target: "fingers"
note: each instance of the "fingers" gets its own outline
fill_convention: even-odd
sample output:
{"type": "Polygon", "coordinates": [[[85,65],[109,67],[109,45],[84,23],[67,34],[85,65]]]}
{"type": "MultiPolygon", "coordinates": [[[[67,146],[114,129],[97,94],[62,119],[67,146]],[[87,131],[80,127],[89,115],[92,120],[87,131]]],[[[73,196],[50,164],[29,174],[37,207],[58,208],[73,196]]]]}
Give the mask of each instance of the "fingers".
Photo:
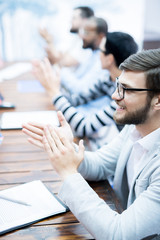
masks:
{"type": "Polygon", "coordinates": [[[48,155],[51,160],[52,157],[52,150],[48,141],[46,137],[44,135],[43,137],[43,144],[44,148],[48,155]]]}
{"type": "Polygon", "coordinates": [[[24,133],[30,137],[36,140],[42,141],[42,139],[43,135],[40,135],[28,130],[24,128],[25,129],[22,129],[23,134],[24,133]]]}
{"type": "Polygon", "coordinates": [[[52,67],[47,57],[44,58],[44,63],[47,71],[52,71],[52,67]]]}
{"type": "Polygon", "coordinates": [[[37,124],[31,123],[26,123],[22,124],[23,129],[22,130],[24,133],[34,138],[38,138],[38,139],[43,136],[43,133],[44,125],[42,124],[35,123],[37,124]]]}
{"type": "Polygon", "coordinates": [[[58,136],[56,129],[51,126],[50,125],[46,127],[44,133],[45,136],[50,146],[54,153],[55,152],[58,150],[62,152],[64,151],[64,147],[63,142],[59,135],[58,136]]]}
{"type": "Polygon", "coordinates": [[[84,157],[84,152],[85,148],[83,144],[83,140],[81,139],[79,142],[79,149],[78,153],[79,157],[81,159],[80,163],[83,159],[84,157]]]}
{"type": "Polygon", "coordinates": [[[28,142],[36,146],[36,147],[43,148],[44,148],[44,146],[42,142],[43,141],[39,141],[32,138],[28,138],[28,142]]]}
{"type": "Polygon", "coordinates": [[[56,151],[56,145],[55,140],[53,135],[52,137],[51,130],[50,131],[49,126],[46,126],[44,129],[44,136],[43,140],[45,144],[46,142],[47,141],[49,145],[53,152],[56,151]]]}
{"type": "Polygon", "coordinates": [[[43,144],[42,143],[44,131],[43,128],[44,130],[44,125],[39,123],[25,123],[22,125],[23,129],[22,128],[23,133],[24,133],[29,136],[28,141],[32,144],[38,147],[43,148],[44,148],[43,144]]]}
{"type": "MultiPolygon", "coordinates": [[[[73,147],[73,146],[69,140],[69,138],[62,132],[64,131],[62,131],[58,128],[55,127],[54,132],[55,130],[55,134],[54,135],[56,139],[59,138],[62,145],[63,146],[64,146],[69,149],[73,147]]],[[[57,142],[58,146],[62,148],[61,145],[58,144],[60,142],[57,142]]]]}
{"type": "Polygon", "coordinates": [[[58,111],[57,113],[58,119],[59,121],[61,126],[67,126],[68,124],[64,116],[61,111],[58,111]]]}
{"type": "Polygon", "coordinates": [[[60,79],[60,74],[61,70],[59,65],[57,64],[54,65],[55,73],[58,79],[60,79]]]}

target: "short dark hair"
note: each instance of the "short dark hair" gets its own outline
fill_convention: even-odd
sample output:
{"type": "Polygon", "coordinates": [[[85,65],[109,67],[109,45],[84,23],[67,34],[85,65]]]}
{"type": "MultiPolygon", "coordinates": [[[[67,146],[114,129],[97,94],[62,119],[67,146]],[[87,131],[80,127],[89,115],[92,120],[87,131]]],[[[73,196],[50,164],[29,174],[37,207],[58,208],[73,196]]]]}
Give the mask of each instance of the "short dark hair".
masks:
{"type": "Polygon", "coordinates": [[[105,54],[113,54],[117,67],[127,58],[131,55],[136,53],[138,50],[138,46],[133,37],[127,33],[121,32],[108,32],[108,33],[106,36],[107,39],[105,45],[105,54]]]}
{"type": "Polygon", "coordinates": [[[108,25],[106,21],[102,18],[97,17],[93,16],[94,17],[90,17],[89,20],[90,21],[94,23],[95,23],[96,27],[95,31],[99,34],[102,33],[105,35],[107,34],[108,30],[108,25]]]}
{"type": "Polygon", "coordinates": [[[84,6],[80,6],[75,8],[74,9],[74,10],[78,10],[78,9],[82,12],[80,14],[82,18],[88,18],[94,16],[94,12],[93,9],[89,8],[91,7],[84,6]]]}
{"type": "MultiPolygon", "coordinates": [[[[142,51],[137,53],[138,54],[134,54],[128,58],[120,65],[120,69],[123,70],[137,72],[144,72],[144,73],[146,77],[146,87],[150,89],[160,89],[160,48],[157,49],[143,50],[142,51]]],[[[148,93],[151,97],[153,96],[157,93],[155,92],[150,92],[148,93]]]]}

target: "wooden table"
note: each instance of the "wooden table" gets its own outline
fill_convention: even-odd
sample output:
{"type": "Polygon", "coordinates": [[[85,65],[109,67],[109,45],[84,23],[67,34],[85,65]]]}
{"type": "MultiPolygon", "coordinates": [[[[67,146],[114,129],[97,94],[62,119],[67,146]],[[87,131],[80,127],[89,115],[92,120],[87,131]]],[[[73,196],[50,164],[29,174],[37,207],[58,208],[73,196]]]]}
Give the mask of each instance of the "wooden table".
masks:
{"type": "MultiPolygon", "coordinates": [[[[53,169],[47,157],[46,153],[27,142],[27,137],[23,134],[21,130],[10,130],[6,131],[1,131],[4,137],[3,143],[0,146],[0,190],[27,182],[40,179],[44,184],[50,188],[53,193],[57,194],[61,185],[61,181],[59,177],[53,169]]],[[[94,239],[77,220],[71,212],[67,212],[47,219],[18,230],[8,233],[0,237],[1,239],[30,240],[38,240],[43,239],[47,240],[56,239],[62,240],[83,239],[94,239]]],[[[0,83],[0,91],[7,101],[14,103],[16,106],[16,110],[7,110],[11,111],[52,110],[54,108],[45,92],[33,93],[22,93],[17,91],[17,81],[20,80],[34,79],[30,72],[14,79],[0,83]]],[[[120,213],[122,208],[113,191],[107,181],[97,183],[93,182],[90,184],[99,195],[102,198],[109,204],[112,209],[114,209],[120,213]]],[[[1,110],[0,113],[5,112],[1,110]]]]}

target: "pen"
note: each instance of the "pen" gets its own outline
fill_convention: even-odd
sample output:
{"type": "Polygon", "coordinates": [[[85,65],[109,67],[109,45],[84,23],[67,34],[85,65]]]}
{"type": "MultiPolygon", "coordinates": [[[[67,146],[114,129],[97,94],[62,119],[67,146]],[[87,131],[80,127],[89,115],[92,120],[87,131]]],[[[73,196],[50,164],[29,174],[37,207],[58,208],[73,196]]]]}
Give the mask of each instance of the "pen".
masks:
{"type": "Polygon", "coordinates": [[[25,202],[17,200],[7,197],[0,195],[0,199],[1,199],[15,203],[27,206],[32,206],[30,205],[25,202]]]}

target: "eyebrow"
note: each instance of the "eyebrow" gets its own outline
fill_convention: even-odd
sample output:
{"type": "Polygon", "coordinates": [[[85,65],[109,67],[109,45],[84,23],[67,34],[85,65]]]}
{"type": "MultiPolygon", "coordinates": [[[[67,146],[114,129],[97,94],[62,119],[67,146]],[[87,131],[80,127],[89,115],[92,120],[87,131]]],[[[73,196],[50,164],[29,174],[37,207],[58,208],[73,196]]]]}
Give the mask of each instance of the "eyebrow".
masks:
{"type": "MultiPolygon", "coordinates": [[[[123,83],[119,81],[120,84],[124,86],[126,88],[138,88],[136,86],[132,86],[127,83],[123,83]]],[[[119,80],[119,78],[117,79],[119,80]]]]}
{"type": "MultiPolygon", "coordinates": [[[[120,84],[127,88],[136,88],[126,83],[123,83],[119,81],[120,84]]],[[[119,80],[119,79],[118,78],[118,80],[119,80]]]]}
{"type": "Polygon", "coordinates": [[[120,84],[127,88],[136,88],[132,86],[124,83],[119,82],[122,83],[120,84]]]}

